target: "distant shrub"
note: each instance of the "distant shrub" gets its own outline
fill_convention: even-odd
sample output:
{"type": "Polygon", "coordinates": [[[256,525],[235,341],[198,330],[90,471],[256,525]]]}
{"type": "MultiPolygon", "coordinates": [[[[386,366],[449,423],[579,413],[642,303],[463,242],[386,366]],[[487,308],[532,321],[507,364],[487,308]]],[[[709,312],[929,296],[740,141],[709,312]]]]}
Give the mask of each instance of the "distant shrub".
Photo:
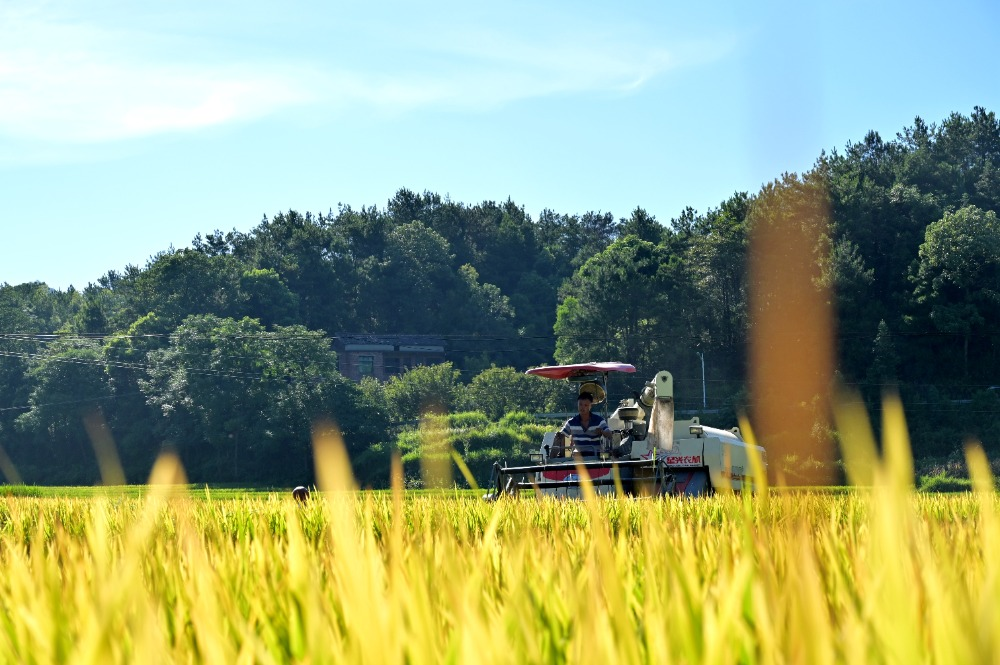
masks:
{"type": "Polygon", "coordinates": [[[498,424],[502,427],[515,427],[535,424],[536,422],[533,416],[528,413],[521,411],[507,413],[499,420],[498,424]]]}
{"type": "MultiPolygon", "coordinates": [[[[406,429],[398,435],[395,444],[400,453],[407,478],[419,474],[421,460],[451,456],[450,449],[459,454],[479,484],[488,483],[494,461],[501,460],[516,464],[529,462],[531,453],[537,452],[545,432],[552,429],[552,424],[539,424],[528,413],[516,412],[502,417],[499,422],[491,422],[481,411],[470,411],[447,415],[422,417],[420,427],[406,429]]],[[[374,461],[379,458],[374,452],[363,461],[374,461]]],[[[382,464],[388,465],[388,457],[384,457],[382,464]]],[[[456,472],[455,479],[460,482],[460,474],[456,472]]],[[[381,474],[388,479],[388,471],[381,474]]]]}
{"type": "Polygon", "coordinates": [[[0,496],[5,497],[41,497],[43,494],[39,487],[22,485],[0,485],[0,496]]]}
{"type": "Polygon", "coordinates": [[[464,429],[480,427],[486,427],[490,422],[486,415],[480,411],[468,411],[448,415],[447,419],[449,427],[455,429],[464,429]]]}
{"type": "Polygon", "coordinates": [[[921,476],[918,489],[923,492],[967,492],[973,489],[971,480],[964,478],[959,478],[948,476],[941,472],[940,474],[932,476],[921,476]]]}
{"type": "Polygon", "coordinates": [[[401,432],[397,437],[396,446],[404,456],[412,452],[419,452],[422,444],[423,435],[419,430],[413,429],[409,429],[401,432]]]}
{"type": "Polygon", "coordinates": [[[352,464],[359,486],[377,488],[388,486],[390,481],[390,470],[392,445],[387,443],[376,443],[352,459],[352,464]]]}

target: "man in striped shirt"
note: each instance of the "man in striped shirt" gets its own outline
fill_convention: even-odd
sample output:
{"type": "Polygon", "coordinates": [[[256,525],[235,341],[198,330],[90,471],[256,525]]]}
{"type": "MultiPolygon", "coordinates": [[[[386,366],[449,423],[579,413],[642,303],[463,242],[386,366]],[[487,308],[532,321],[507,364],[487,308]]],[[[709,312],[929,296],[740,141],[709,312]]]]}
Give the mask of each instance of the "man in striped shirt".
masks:
{"type": "Polygon", "coordinates": [[[578,414],[567,421],[559,433],[571,437],[574,451],[579,453],[583,457],[596,457],[601,451],[602,437],[610,439],[612,434],[606,420],[597,413],[592,413],[593,395],[588,392],[581,392],[578,398],[578,414]]]}

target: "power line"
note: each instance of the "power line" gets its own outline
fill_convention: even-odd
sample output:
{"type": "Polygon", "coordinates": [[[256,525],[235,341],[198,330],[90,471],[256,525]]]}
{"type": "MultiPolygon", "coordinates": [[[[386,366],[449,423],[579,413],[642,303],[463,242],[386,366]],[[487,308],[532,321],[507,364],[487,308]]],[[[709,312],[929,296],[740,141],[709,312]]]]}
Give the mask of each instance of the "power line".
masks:
{"type": "Polygon", "coordinates": [[[13,411],[23,411],[35,408],[72,404],[92,402],[118,399],[124,397],[144,395],[144,393],[123,393],[123,394],[100,396],[75,400],[66,400],[54,402],[50,402],[20,406],[6,407],[0,408],[0,412],[13,411]]]}
{"type": "MultiPolygon", "coordinates": [[[[158,368],[160,366],[143,363],[125,362],[108,360],[73,358],[62,356],[58,356],[0,351],[0,357],[12,357],[21,359],[74,364],[97,367],[103,369],[109,366],[127,369],[133,369],[150,371],[158,368]]],[[[258,374],[198,368],[182,365],[175,367],[189,373],[230,378],[261,380],[267,376],[262,373],[258,374]]]]}

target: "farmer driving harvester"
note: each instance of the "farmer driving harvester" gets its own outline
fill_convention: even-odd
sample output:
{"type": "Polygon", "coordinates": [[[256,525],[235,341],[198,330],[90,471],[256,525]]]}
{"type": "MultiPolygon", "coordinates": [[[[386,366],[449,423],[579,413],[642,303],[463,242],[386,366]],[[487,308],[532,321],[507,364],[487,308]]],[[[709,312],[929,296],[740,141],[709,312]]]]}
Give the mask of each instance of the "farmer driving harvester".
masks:
{"type": "Polygon", "coordinates": [[[598,456],[602,448],[602,437],[611,439],[612,433],[605,418],[597,413],[592,412],[592,407],[595,402],[600,403],[605,399],[605,392],[598,383],[588,382],[581,386],[577,402],[578,414],[567,421],[556,436],[552,452],[553,457],[564,457],[566,448],[566,436],[571,438],[572,452],[585,458],[598,456]]]}

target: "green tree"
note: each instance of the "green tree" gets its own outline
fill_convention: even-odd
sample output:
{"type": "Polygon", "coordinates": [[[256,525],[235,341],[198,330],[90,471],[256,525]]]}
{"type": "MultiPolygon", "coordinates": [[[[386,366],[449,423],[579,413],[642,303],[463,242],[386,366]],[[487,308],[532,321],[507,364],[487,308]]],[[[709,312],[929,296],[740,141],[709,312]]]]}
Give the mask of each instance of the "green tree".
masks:
{"type": "Polygon", "coordinates": [[[509,199],[501,205],[488,201],[474,207],[468,211],[469,222],[465,243],[472,247],[474,260],[468,261],[482,277],[483,282],[497,285],[505,294],[513,293],[521,276],[535,265],[539,250],[534,224],[523,208],[509,199]]]}
{"type": "MultiPolygon", "coordinates": [[[[273,271],[298,302],[298,322],[311,329],[338,331],[350,327],[357,317],[356,307],[360,304],[362,295],[358,277],[357,261],[351,250],[348,237],[335,228],[333,220],[325,217],[290,211],[276,215],[273,219],[264,218],[258,226],[248,234],[236,234],[233,239],[232,255],[238,260],[239,274],[251,268],[273,271]]],[[[348,215],[345,219],[357,220],[348,215]]]]}
{"type": "Polygon", "coordinates": [[[168,342],[166,337],[158,332],[164,329],[162,322],[152,313],[148,313],[119,333],[104,339],[103,355],[113,398],[103,411],[112,430],[127,480],[131,482],[144,482],[148,477],[153,464],[160,451],[153,434],[159,428],[160,412],[149,404],[140,387],[140,382],[145,376],[151,352],[165,348],[168,342]]]}
{"type": "MultiPolygon", "coordinates": [[[[0,446],[14,459],[18,467],[24,465],[19,474],[22,478],[36,482],[44,479],[43,475],[32,474],[30,468],[43,470],[48,460],[59,460],[54,448],[65,444],[67,431],[60,428],[51,435],[46,431],[47,424],[38,409],[50,401],[44,396],[45,390],[63,388],[68,392],[72,387],[48,383],[42,388],[39,384],[50,371],[42,371],[39,366],[53,353],[72,353],[61,340],[63,336],[52,334],[66,331],[78,316],[83,304],[82,295],[73,289],[57,292],[39,281],[17,285],[0,284],[0,446]],[[18,419],[27,413],[39,416],[39,420],[18,419]],[[32,395],[38,393],[32,402],[32,395]]],[[[46,411],[45,418],[54,416],[51,411],[46,411]]],[[[71,439],[81,432],[74,430],[71,439]]],[[[80,397],[87,397],[85,390],[80,397]]]]}
{"type": "Polygon", "coordinates": [[[473,358],[477,352],[486,362],[510,359],[516,349],[507,340],[515,341],[516,334],[513,323],[515,314],[509,299],[495,285],[481,283],[475,269],[469,264],[459,268],[456,286],[441,298],[444,311],[449,313],[448,320],[439,322],[437,330],[454,335],[450,340],[449,352],[463,355],[463,367],[468,370],[475,362],[473,358]]]}
{"type": "Polygon", "coordinates": [[[449,244],[441,235],[419,222],[413,222],[396,227],[387,237],[385,252],[379,266],[376,280],[367,296],[373,311],[371,330],[384,332],[439,333],[440,327],[452,314],[445,309],[441,295],[449,293],[457,284],[455,273],[451,266],[451,253],[449,244]]]}
{"type": "MultiPolygon", "coordinates": [[[[842,321],[851,323],[850,335],[869,340],[879,319],[890,316],[890,312],[899,310],[907,289],[906,271],[916,252],[925,225],[941,214],[936,202],[919,186],[907,187],[901,182],[907,156],[907,150],[897,142],[886,142],[875,132],[869,132],[861,143],[848,143],[845,155],[822,156],[813,172],[814,179],[823,181],[829,193],[831,237],[836,241],[846,241],[856,246],[859,260],[872,275],[872,286],[866,297],[875,320],[868,317],[862,322],[851,312],[841,306],[842,321]]],[[[866,356],[866,350],[862,347],[851,351],[866,356]]]]}
{"type": "MultiPolygon", "coordinates": [[[[510,302],[515,314],[513,325],[516,327],[516,338],[511,340],[509,346],[513,355],[507,362],[516,366],[526,367],[549,363],[553,357],[555,347],[552,333],[556,320],[557,294],[561,280],[551,277],[545,277],[533,270],[521,275],[514,293],[510,297],[510,302]]],[[[498,363],[502,358],[495,358],[498,363]]]]}
{"type": "Polygon", "coordinates": [[[114,328],[120,331],[148,312],[155,312],[163,328],[157,332],[164,333],[169,332],[188,316],[199,314],[232,315],[238,307],[238,281],[239,269],[237,261],[229,256],[210,256],[191,249],[172,250],[154,256],[145,270],[127,269],[125,275],[110,275],[105,282],[117,296],[113,316],[104,316],[114,328]]]}
{"type": "Polygon", "coordinates": [[[919,260],[913,277],[915,302],[924,307],[937,331],[958,335],[962,345],[961,357],[964,376],[968,376],[970,348],[975,334],[983,335],[983,350],[989,353],[993,362],[980,366],[979,371],[995,369],[996,352],[985,326],[1000,320],[1000,221],[993,211],[984,211],[974,206],[967,206],[927,226],[924,242],[919,249],[919,260]]]}
{"type": "Polygon", "coordinates": [[[833,244],[830,260],[824,264],[824,271],[820,280],[821,286],[830,290],[835,296],[835,308],[841,333],[838,340],[841,372],[850,377],[864,377],[870,362],[867,344],[868,334],[877,327],[878,314],[883,310],[869,295],[875,283],[874,270],[866,266],[863,256],[858,247],[847,238],[841,238],[833,244]]]}
{"type": "MultiPolygon", "coordinates": [[[[588,212],[583,215],[565,215],[546,209],[540,214],[537,236],[546,255],[552,259],[546,262],[558,272],[566,274],[580,267],[583,263],[609,246],[617,234],[618,228],[611,213],[588,212]]],[[[536,270],[543,274],[540,266],[536,266],[536,270]]]]}
{"type": "Polygon", "coordinates": [[[345,258],[351,263],[354,269],[369,258],[381,256],[384,250],[386,236],[394,224],[391,216],[378,210],[375,206],[361,208],[357,211],[346,205],[340,205],[336,215],[330,215],[327,219],[329,231],[338,239],[333,241],[333,246],[346,248],[345,258]]]}
{"type": "Polygon", "coordinates": [[[629,362],[646,372],[668,360],[671,354],[667,348],[689,332],[683,327],[684,289],[678,278],[678,259],[667,254],[664,248],[632,236],[626,236],[584,263],[563,287],[554,330],[556,337],[556,360],[561,363],[612,360],[629,362]]]}
{"type": "Polygon", "coordinates": [[[0,285],[0,446],[11,455],[21,438],[16,433],[14,423],[16,418],[27,404],[31,389],[31,384],[27,377],[31,357],[41,350],[42,343],[35,335],[45,331],[44,325],[26,304],[24,297],[25,289],[5,284],[0,285]]]}
{"type": "Polygon", "coordinates": [[[466,388],[462,389],[457,407],[463,410],[480,411],[493,421],[498,420],[506,414],[521,411],[528,413],[562,411],[566,410],[575,397],[575,393],[570,385],[564,382],[547,380],[526,374],[511,367],[498,367],[494,366],[483,371],[475,376],[466,388]]]}
{"type": "Polygon", "coordinates": [[[659,244],[663,238],[664,229],[654,217],[641,207],[636,207],[629,218],[620,220],[617,231],[620,238],[629,235],[634,235],[641,239],[654,244],[659,244]]]}
{"type": "Polygon", "coordinates": [[[92,340],[70,339],[52,343],[46,352],[32,361],[28,374],[32,387],[29,400],[30,410],[17,417],[17,429],[32,443],[30,449],[19,448],[9,451],[21,470],[22,477],[30,482],[77,484],[92,484],[99,479],[94,449],[84,426],[84,418],[98,411],[112,395],[101,348],[92,340]]]}
{"type": "Polygon", "coordinates": [[[384,387],[385,397],[389,406],[391,417],[397,422],[416,420],[427,413],[444,414],[453,411],[457,403],[460,372],[453,368],[452,363],[447,362],[436,365],[415,367],[401,375],[391,377],[384,387]]]}
{"type": "Polygon", "coordinates": [[[738,374],[744,362],[747,324],[747,301],[746,278],[749,233],[746,219],[753,201],[746,193],[736,193],[717,210],[710,210],[705,216],[695,216],[691,221],[689,238],[685,243],[683,268],[691,281],[694,292],[694,332],[703,348],[711,351],[718,362],[719,356],[724,358],[730,373],[738,374]]]}
{"type": "Polygon", "coordinates": [[[365,407],[357,386],[336,373],[336,356],[324,335],[300,326],[280,327],[267,331],[253,319],[234,320],[205,315],[188,318],[171,336],[169,348],[150,353],[149,377],[140,382],[149,402],[162,413],[161,440],[178,449],[192,479],[246,483],[303,482],[312,477],[311,429],[318,420],[332,421],[340,427],[350,453],[362,450],[372,443],[371,415],[365,407]]]}
{"type": "Polygon", "coordinates": [[[259,320],[265,325],[292,325],[298,320],[298,297],[292,293],[280,276],[274,269],[250,269],[243,272],[239,280],[239,295],[243,314],[259,320]]]}
{"type": "Polygon", "coordinates": [[[873,389],[870,398],[874,404],[881,396],[882,390],[889,386],[893,386],[897,383],[899,360],[891,332],[886,322],[883,320],[878,323],[878,330],[873,343],[871,357],[871,362],[867,375],[867,382],[873,389]]]}

